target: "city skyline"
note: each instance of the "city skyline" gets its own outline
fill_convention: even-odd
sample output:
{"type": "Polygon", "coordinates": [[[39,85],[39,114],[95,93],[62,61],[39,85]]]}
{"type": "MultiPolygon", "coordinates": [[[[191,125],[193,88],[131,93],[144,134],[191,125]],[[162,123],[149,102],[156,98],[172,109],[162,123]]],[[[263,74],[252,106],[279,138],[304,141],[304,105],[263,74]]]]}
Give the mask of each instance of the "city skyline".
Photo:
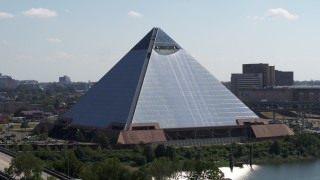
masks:
{"type": "Polygon", "coordinates": [[[295,71],[295,80],[312,80],[320,79],[320,75],[317,72],[317,61],[320,56],[316,44],[320,38],[317,33],[320,28],[316,20],[320,15],[316,8],[320,3],[315,1],[304,2],[283,0],[277,1],[248,1],[235,2],[197,1],[164,1],[157,3],[150,1],[129,2],[124,1],[110,2],[100,1],[90,2],[73,0],[57,2],[32,0],[25,2],[0,0],[0,63],[0,73],[11,76],[17,80],[33,79],[43,82],[58,81],[58,77],[65,74],[71,77],[72,81],[97,81],[119,61],[125,53],[153,27],[159,27],[167,32],[178,41],[180,45],[221,81],[230,81],[231,73],[241,73],[241,64],[254,63],[268,63],[284,71],[295,71]]]}

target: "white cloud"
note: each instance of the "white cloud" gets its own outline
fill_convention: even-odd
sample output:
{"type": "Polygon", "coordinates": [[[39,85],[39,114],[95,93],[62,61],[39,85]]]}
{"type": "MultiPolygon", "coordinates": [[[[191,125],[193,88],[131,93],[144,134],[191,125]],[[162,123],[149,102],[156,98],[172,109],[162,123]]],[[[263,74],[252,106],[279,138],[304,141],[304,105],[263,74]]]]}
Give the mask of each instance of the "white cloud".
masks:
{"type": "Polygon", "coordinates": [[[47,41],[51,43],[58,43],[62,42],[62,40],[57,38],[48,38],[47,41]]]}
{"type": "Polygon", "coordinates": [[[0,19],[12,18],[16,17],[15,16],[9,13],[4,12],[0,12],[0,19]]]}
{"type": "Polygon", "coordinates": [[[289,13],[289,11],[282,8],[275,8],[273,9],[269,9],[265,15],[267,17],[276,17],[283,18],[291,20],[297,19],[298,17],[299,16],[289,13]]]}
{"type": "Polygon", "coordinates": [[[130,11],[129,13],[128,11],[128,16],[135,17],[143,17],[144,15],[136,11],[130,11]]]}
{"type": "Polygon", "coordinates": [[[23,12],[22,14],[29,17],[38,17],[43,18],[56,17],[57,15],[57,13],[55,11],[44,8],[32,8],[28,10],[23,12]]]}
{"type": "Polygon", "coordinates": [[[262,16],[250,16],[247,18],[254,20],[264,20],[270,18],[282,18],[290,20],[294,20],[298,18],[298,16],[293,14],[289,13],[289,11],[282,8],[274,8],[267,10],[267,12],[262,16]]]}

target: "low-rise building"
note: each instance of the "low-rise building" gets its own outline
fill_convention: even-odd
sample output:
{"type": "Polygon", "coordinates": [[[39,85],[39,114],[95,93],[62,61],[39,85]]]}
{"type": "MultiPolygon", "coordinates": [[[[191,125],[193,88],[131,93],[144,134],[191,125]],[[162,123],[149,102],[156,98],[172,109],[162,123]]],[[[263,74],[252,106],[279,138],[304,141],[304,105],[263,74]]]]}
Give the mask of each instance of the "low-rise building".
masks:
{"type": "Polygon", "coordinates": [[[19,110],[20,109],[28,109],[30,105],[30,102],[24,102],[8,101],[3,101],[5,102],[0,102],[0,113],[13,113],[19,110]]]}
{"type": "Polygon", "coordinates": [[[231,90],[234,94],[238,96],[238,90],[244,88],[255,88],[253,89],[262,88],[263,86],[263,74],[253,74],[250,73],[246,74],[232,74],[231,77],[231,90]]]}
{"type": "Polygon", "coordinates": [[[21,111],[19,114],[20,117],[24,117],[28,120],[39,120],[44,118],[45,116],[44,112],[42,111],[36,110],[32,110],[34,111],[21,111]]]}
{"type": "Polygon", "coordinates": [[[294,82],[294,73],[291,71],[287,71],[287,72],[276,70],[275,73],[275,85],[278,86],[292,86],[294,82]]]}
{"type": "Polygon", "coordinates": [[[238,97],[244,102],[246,103],[259,102],[320,102],[320,86],[278,86],[278,87],[259,89],[255,89],[249,88],[241,89],[240,88],[238,97]]]}

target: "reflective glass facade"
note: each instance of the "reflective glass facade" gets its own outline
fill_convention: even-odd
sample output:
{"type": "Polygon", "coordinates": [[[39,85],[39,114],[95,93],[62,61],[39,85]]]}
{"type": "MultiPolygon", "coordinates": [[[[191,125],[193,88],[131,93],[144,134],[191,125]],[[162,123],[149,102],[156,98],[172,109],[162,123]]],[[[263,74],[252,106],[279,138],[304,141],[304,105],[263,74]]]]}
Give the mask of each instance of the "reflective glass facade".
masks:
{"type": "Polygon", "coordinates": [[[236,125],[236,119],[245,118],[254,118],[258,117],[226,88],[211,74],[184,50],[180,49],[179,51],[168,55],[163,55],[153,51],[151,56],[138,101],[132,123],[159,122],[162,128],[196,127],[211,126],[215,126],[236,125]]]}
{"type": "Polygon", "coordinates": [[[173,40],[159,28],[154,28],[135,46],[131,49],[127,55],[123,58],[93,87],[62,117],[72,119],[71,124],[92,127],[108,127],[111,123],[116,122],[124,124],[158,122],[162,128],[171,128],[215,126],[235,125],[238,118],[254,118],[258,117],[239,100],[212,75],[173,40]]]}

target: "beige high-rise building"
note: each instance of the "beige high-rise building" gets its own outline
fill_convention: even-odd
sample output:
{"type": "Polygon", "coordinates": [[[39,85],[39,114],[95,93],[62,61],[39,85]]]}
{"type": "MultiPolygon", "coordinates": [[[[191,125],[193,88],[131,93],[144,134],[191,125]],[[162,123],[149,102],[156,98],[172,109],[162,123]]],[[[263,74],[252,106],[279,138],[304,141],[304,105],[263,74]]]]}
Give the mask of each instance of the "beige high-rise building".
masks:
{"type": "Polygon", "coordinates": [[[247,73],[256,74],[263,74],[263,87],[275,86],[275,66],[268,66],[270,65],[265,63],[261,63],[259,64],[243,64],[243,74],[249,74],[247,73]]]}

